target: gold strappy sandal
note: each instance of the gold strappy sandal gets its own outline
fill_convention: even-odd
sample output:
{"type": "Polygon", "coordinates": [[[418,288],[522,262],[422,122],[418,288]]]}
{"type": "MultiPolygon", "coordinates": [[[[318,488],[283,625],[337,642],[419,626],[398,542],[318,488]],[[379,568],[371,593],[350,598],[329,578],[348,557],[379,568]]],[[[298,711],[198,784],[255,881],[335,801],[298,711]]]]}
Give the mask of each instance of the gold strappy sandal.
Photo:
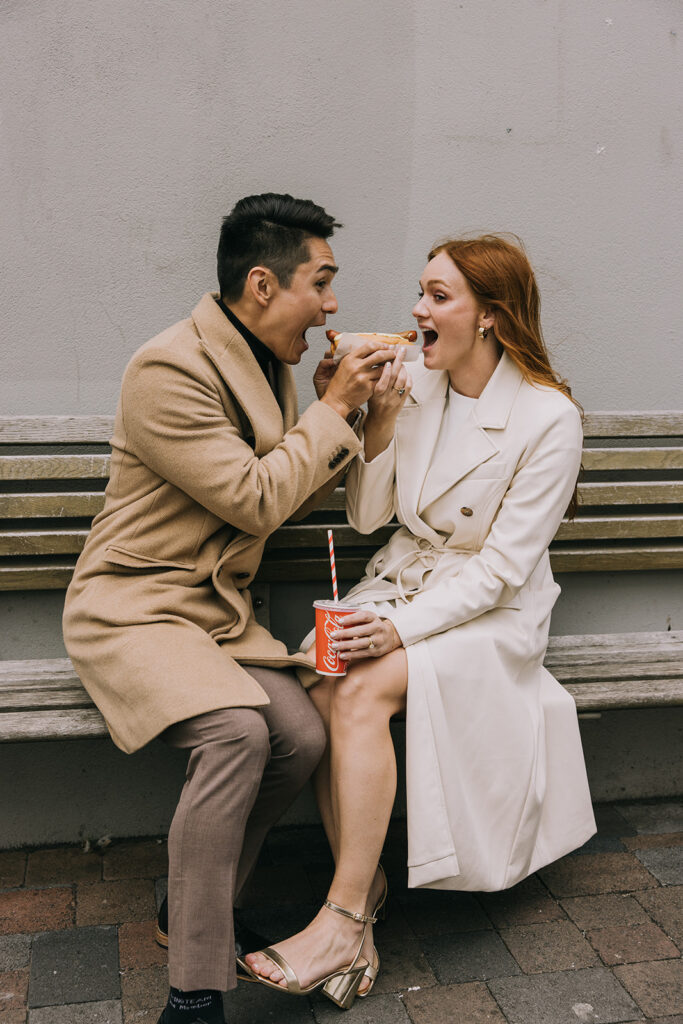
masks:
{"type": "Polygon", "coordinates": [[[373,968],[361,955],[365,939],[367,925],[376,923],[376,917],[349,911],[325,899],[324,906],[336,913],[363,924],[363,929],[356,954],[350,965],[335,971],[306,986],[301,986],[296,975],[288,963],[275,949],[268,947],[259,952],[273,962],[282,973],[287,983],[287,988],[260,975],[249,967],[245,960],[238,958],[237,962],[250,976],[254,981],[281,992],[294,995],[306,995],[321,987],[325,995],[342,1009],[350,1009],[357,994],[359,986],[368,969],[373,968]]]}
{"type": "MultiPolygon", "coordinates": [[[[358,998],[365,998],[371,993],[374,983],[378,975],[380,967],[380,958],[376,947],[373,945],[373,960],[365,970],[364,977],[368,979],[370,983],[366,989],[357,991],[358,998]]],[[[373,916],[378,920],[386,920],[386,903],[388,891],[388,885],[385,872],[381,864],[378,864],[378,868],[382,876],[383,882],[383,890],[377,903],[373,911],[373,916]]]]}

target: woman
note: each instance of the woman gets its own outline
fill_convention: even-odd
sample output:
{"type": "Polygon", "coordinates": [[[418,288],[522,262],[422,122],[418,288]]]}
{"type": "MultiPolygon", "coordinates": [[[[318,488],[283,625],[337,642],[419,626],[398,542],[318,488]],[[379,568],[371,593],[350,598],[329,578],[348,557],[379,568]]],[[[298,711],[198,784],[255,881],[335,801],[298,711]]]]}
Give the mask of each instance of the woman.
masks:
{"type": "Polygon", "coordinates": [[[479,239],[447,241],[430,252],[414,314],[423,337],[423,363],[415,363],[412,383],[399,359],[386,366],[367,409],[363,449],[348,474],[346,488],[349,522],[362,533],[370,533],[396,516],[401,526],[367,566],[365,576],[344,599],[360,606],[335,637],[349,670],[344,678],[323,677],[309,692],[328,727],[329,749],[316,776],[317,798],[337,866],[327,902],[307,929],[271,949],[247,956],[244,965],[256,979],[294,994],[324,984],[324,991],[343,1006],[370,990],[380,962],[372,941],[373,913],[383,897],[383,876],[378,865],[396,790],[396,762],[389,729],[391,716],[406,712],[409,886],[471,890],[503,890],[585,842],[595,829],[573,700],[543,667],[551,610],[560,591],[550,571],[548,547],[573,496],[582,450],[581,418],[567,385],[551,369],[541,332],[539,296],[533,272],[521,247],[489,234],[479,239]]]}

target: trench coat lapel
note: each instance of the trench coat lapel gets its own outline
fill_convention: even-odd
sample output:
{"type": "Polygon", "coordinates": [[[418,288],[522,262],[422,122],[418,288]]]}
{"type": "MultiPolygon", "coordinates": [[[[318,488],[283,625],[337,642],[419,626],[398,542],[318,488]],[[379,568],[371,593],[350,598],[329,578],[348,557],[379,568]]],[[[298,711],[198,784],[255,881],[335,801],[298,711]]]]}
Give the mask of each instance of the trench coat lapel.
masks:
{"type": "Polygon", "coordinates": [[[512,405],[522,380],[521,372],[507,354],[503,353],[498,365],[468,417],[460,429],[456,444],[453,448],[441,453],[432,466],[432,470],[420,494],[418,508],[420,514],[432,503],[464,477],[499,452],[498,431],[504,429],[507,423],[512,405]]]}
{"type": "MultiPolygon", "coordinates": [[[[192,317],[200,337],[200,344],[204,352],[213,363],[250,422],[254,433],[256,455],[263,456],[282,440],[285,428],[282,412],[266,378],[260,368],[247,343],[227,319],[218,306],[212,293],[206,293],[192,312],[192,317]]],[[[283,403],[286,418],[296,417],[293,379],[288,367],[281,366],[279,370],[279,381],[282,387],[283,403]]]]}
{"type": "Polygon", "coordinates": [[[433,543],[440,543],[438,535],[419,518],[417,510],[418,501],[437,438],[443,415],[448,384],[448,374],[426,370],[416,379],[411,393],[398,419],[396,429],[396,487],[401,520],[416,535],[428,538],[433,543]]]}

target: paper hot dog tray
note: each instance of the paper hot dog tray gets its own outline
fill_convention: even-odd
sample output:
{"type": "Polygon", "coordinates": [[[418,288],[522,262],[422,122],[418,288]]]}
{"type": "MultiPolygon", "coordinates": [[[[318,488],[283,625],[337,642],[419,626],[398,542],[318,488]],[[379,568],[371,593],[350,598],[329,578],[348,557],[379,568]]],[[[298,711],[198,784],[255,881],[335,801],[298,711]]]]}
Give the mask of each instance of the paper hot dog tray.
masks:
{"type": "Polygon", "coordinates": [[[404,361],[413,361],[417,359],[422,348],[416,343],[417,331],[409,331],[401,333],[377,332],[365,332],[361,333],[339,332],[328,330],[326,334],[331,346],[334,360],[339,361],[354,348],[370,340],[379,342],[387,346],[400,345],[404,347],[404,361]]]}

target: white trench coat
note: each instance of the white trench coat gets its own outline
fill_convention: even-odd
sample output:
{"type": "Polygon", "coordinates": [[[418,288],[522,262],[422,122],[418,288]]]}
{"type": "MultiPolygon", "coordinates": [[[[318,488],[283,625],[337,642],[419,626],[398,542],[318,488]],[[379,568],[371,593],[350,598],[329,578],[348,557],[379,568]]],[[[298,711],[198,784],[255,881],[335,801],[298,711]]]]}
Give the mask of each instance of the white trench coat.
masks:
{"type": "Polygon", "coordinates": [[[408,680],[406,725],[409,886],[488,891],[504,889],[584,843],[596,831],[573,699],[543,666],[551,612],[559,591],[550,569],[548,548],[570,501],[581,459],[582,427],[576,407],[557,389],[529,385],[506,353],[459,431],[454,450],[440,457],[423,487],[444,411],[448,385],[447,373],[426,370],[421,360],[409,368],[415,385],[398,419],[393,445],[369,464],[358,455],[348,474],[346,485],[348,520],[361,533],[371,533],[396,515],[402,526],[368,564],[364,578],[344,598],[393,621],[407,652],[408,680]]]}

